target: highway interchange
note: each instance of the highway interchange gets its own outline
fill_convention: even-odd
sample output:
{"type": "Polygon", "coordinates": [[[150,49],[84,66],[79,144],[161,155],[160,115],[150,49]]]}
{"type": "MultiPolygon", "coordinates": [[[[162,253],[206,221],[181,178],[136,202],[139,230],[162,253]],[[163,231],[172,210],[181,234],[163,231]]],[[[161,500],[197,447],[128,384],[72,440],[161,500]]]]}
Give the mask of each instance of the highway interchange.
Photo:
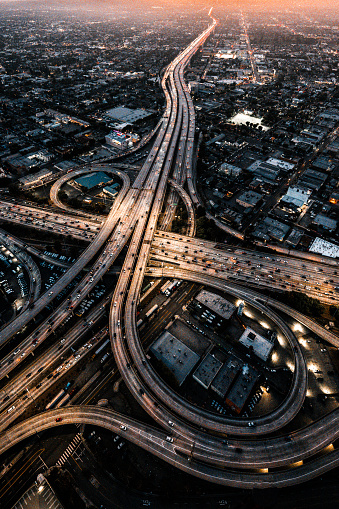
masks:
{"type": "MultiPolygon", "coordinates": [[[[4,378],[63,324],[98,283],[126,246],[127,250],[119,278],[112,297],[109,318],[109,334],[116,364],[132,395],[165,432],[107,409],[96,406],[70,406],[47,411],[8,427],[24,410],[30,397],[38,396],[40,387],[34,385],[41,378],[46,385],[53,382],[43,378],[43,371],[55,362],[79,337],[82,328],[93,325],[100,316],[107,301],[93,309],[86,322],[82,319],[68,333],[64,343],[51,346],[18,376],[9,379],[2,391],[0,454],[38,431],[61,425],[79,423],[101,426],[113,431],[179,468],[209,481],[244,488],[283,486],[299,483],[337,466],[339,462],[339,452],[333,444],[338,436],[339,410],[334,411],[302,429],[286,436],[279,430],[296,416],[304,402],[307,388],[308,370],[302,350],[294,334],[274,308],[292,316],[331,344],[338,346],[339,338],[303,315],[242,285],[258,287],[262,275],[278,289],[287,283],[329,303],[339,301],[334,289],[339,281],[335,265],[250,251],[242,248],[219,248],[213,243],[194,238],[195,222],[193,205],[197,200],[192,170],[195,123],[194,110],[184,78],[185,67],[216,26],[217,22],[213,17],[210,26],[168,65],[162,80],[162,85],[166,98],[166,108],[157,132],[154,144],[134,183],[130,184],[126,178],[107,218],[87,218],[48,212],[51,225],[60,224],[61,232],[82,230],[90,243],[76,261],[49,290],[36,299],[33,306],[23,312],[1,329],[1,345],[6,344],[66,288],[85,267],[89,270],[51,314],[0,362],[0,377],[4,378]],[[242,299],[268,317],[289,343],[294,356],[293,380],[287,397],[272,413],[254,419],[256,426],[249,426],[248,419],[225,418],[195,407],[182,398],[167,386],[152,368],[140,343],[137,325],[136,311],[145,275],[172,277],[193,281],[224,291],[242,299]],[[181,196],[188,209],[188,236],[158,230],[159,216],[165,206],[161,227],[167,229],[173,218],[177,193],[181,196]],[[28,373],[32,393],[23,395],[28,373]],[[172,190],[166,203],[165,194],[170,178],[172,190]],[[183,190],[186,180],[189,194],[183,190]],[[274,431],[275,437],[266,436],[274,431]]],[[[1,202],[15,222],[20,214],[35,218],[39,228],[43,212],[30,207],[1,202]]],[[[60,206],[56,192],[68,178],[88,170],[81,169],[67,175],[53,185],[54,203],[60,206]]],[[[71,357],[63,362],[63,370],[71,361],[71,357]]],[[[86,354],[83,348],[78,355],[86,354]]]]}

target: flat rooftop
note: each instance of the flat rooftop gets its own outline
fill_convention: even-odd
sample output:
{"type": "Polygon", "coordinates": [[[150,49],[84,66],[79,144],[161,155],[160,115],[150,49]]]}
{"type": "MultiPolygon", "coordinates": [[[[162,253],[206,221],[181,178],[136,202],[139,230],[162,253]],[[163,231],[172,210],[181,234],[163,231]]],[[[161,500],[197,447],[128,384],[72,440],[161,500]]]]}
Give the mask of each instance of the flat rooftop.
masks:
{"type": "Polygon", "coordinates": [[[260,335],[255,332],[255,331],[248,327],[244,332],[239,339],[239,342],[247,348],[252,347],[255,355],[264,361],[267,360],[274,346],[274,343],[260,335]]]}
{"type": "Polygon", "coordinates": [[[171,371],[178,382],[180,386],[199,361],[200,356],[193,351],[177,338],[167,331],[164,331],[152,345],[150,349],[154,356],[164,364],[171,371]]]}
{"type": "Polygon", "coordinates": [[[140,109],[133,109],[126,107],[117,107],[112,109],[106,110],[105,115],[110,118],[114,120],[118,121],[122,123],[132,124],[137,121],[147,117],[151,115],[152,113],[146,110],[140,109]]]}
{"type": "Polygon", "coordinates": [[[112,178],[107,176],[104,172],[94,172],[96,173],[91,173],[82,177],[75,179],[75,182],[80,185],[88,189],[91,189],[96,186],[102,184],[104,184],[112,180],[112,178]]]}
{"type": "Polygon", "coordinates": [[[196,296],[196,300],[212,311],[214,312],[226,320],[230,319],[236,309],[236,306],[222,297],[209,291],[203,290],[196,296]]]}
{"type": "Polygon", "coordinates": [[[107,186],[103,188],[103,192],[110,195],[114,197],[118,194],[118,190],[117,187],[119,187],[115,184],[111,185],[113,186],[107,186]]]}
{"type": "Polygon", "coordinates": [[[259,378],[259,373],[255,369],[248,365],[244,365],[241,372],[226,398],[226,403],[232,410],[238,414],[240,414],[257,381],[259,378]]]}
{"type": "Polygon", "coordinates": [[[267,240],[271,238],[281,241],[283,241],[285,237],[290,229],[290,226],[289,226],[274,219],[267,216],[264,220],[259,223],[253,232],[253,236],[267,240]]]}
{"type": "Polygon", "coordinates": [[[215,376],[223,365],[223,363],[211,354],[207,354],[203,360],[193,374],[193,378],[201,385],[207,390],[211,384],[211,383],[215,376]]]}
{"type": "Polygon", "coordinates": [[[233,356],[231,356],[218,372],[211,384],[211,389],[218,394],[221,398],[225,398],[226,395],[235,379],[243,364],[233,356]]]}
{"type": "Polygon", "coordinates": [[[339,245],[334,244],[318,237],[313,240],[311,247],[310,245],[309,251],[333,258],[339,258],[339,245]]]}

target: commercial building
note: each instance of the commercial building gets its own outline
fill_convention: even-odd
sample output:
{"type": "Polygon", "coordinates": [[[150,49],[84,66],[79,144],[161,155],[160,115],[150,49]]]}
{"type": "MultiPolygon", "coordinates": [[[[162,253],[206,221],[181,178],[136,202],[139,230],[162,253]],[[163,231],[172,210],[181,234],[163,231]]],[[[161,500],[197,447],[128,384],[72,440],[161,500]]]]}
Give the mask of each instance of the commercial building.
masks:
{"type": "Polygon", "coordinates": [[[129,137],[125,134],[121,132],[117,131],[113,131],[104,137],[107,144],[116,148],[120,150],[124,150],[127,149],[128,145],[129,137]]]}
{"type": "Polygon", "coordinates": [[[325,182],[327,178],[327,175],[326,175],[321,172],[308,168],[302,175],[298,181],[298,186],[315,191],[318,191],[322,186],[325,182]]]}
{"type": "Polygon", "coordinates": [[[333,258],[339,258],[339,245],[334,244],[330,242],[324,240],[319,237],[316,237],[310,246],[309,249],[310,252],[316,253],[333,258]]]}
{"type": "Polygon", "coordinates": [[[240,225],[243,219],[243,214],[240,213],[228,207],[225,207],[222,212],[220,216],[220,218],[222,222],[234,224],[238,226],[240,225]]]}
{"type": "Polygon", "coordinates": [[[321,214],[318,214],[314,217],[313,222],[324,229],[332,232],[336,230],[338,222],[334,219],[328,217],[320,213],[321,214]]]}
{"type": "Polygon", "coordinates": [[[120,123],[127,123],[132,124],[139,121],[152,115],[152,112],[142,109],[131,109],[127,107],[115,107],[117,108],[110,109],[105,112],[105,116],[108,120],[112,120],[116,121],[120,123]]]}
{"type": "Polygon", "coordinates": [[[90,126],[90,124],[89,123],[78,118],[70,115],[59,112],[55,110],[50,109],[46,109],[43,113],[37,113],[36,116],[37,122],[42,117],[46,116],[47,117],[51,117],[58,121],[59,121],[65,124],[70,123],[68,122],[74,123],[86,128],[90,126]]]}
{"type": "Polygon", "coordinates": [[[73,161],[65,160],[54,164],[54,167],[61,171],[68,171],[74,169],[74,170],[79,166],[78,163],[77,163],[73,161]]]}
{"type": "Polygon", "coordinates": [[[281,199],[282,202],[288,203],[292,203],[296,208],[301,209],[303,205],[305,205],[308,201],[311,195],[312,191],[309,189],[302,188],[298,187],[289,187],[287,192],[281,199]]]}
{"type": "Polygon", "coordinates": [[[251,172],[258,177],[260,177],[263,181],[271,183],[275,183],[279,176],[281,169],[277,165],[266,162],[259,160],[257,160],[246,169],[251,172]]]}
{"type": "Polygon", "coordinates": [[[240,414],[244,407],[258,380],[260,375],[255,369],[248,365],[244,365],[237,379],[228,394],[225,400],[226,404],[237,414],[240,414]]]}
{"type": "Polygon", "coordinates": [[[99,186],[108,182],[111,181],[111,178],[107,176],[104,172],[95,172],[78,178],[73,181],[79,186],[85,188],[89,190],[97,186],[99,186]]]}
{"type": "Polygon", "coordinates": [[[207,291],[202,289],[196,297],[196,300],[215,313],[221,317],[226,320],[230,319],[236,310],[236,306],[222,297],[218,295],[207,291]]]}
{"type": "Polygon", "coordinates": [[[226,163],[223,163],[219,169],[219,173],[226,175],[231,179],[235,179],[237,177],[242,173],[242,169],[238,167],[225,162],[226,163]]]}
{"type": "Polygon", "coordinates": [[[20,184],[24,186],[28,186],[35,185],[41,182],[46,178],[53,174],[54,173],[50,170],[45,169],[33,174],[27,175],[19,179],[20,184]]]}
{"type": "Polygon", "coordinates": [[[293,247],[296,247],[300,241],[303,235],[303,232],[300,231],[295,229],[292,229],[285,241],[293,247]]]}
{"type": "Polygon", "coordinates": [[[256,333],[255,331],[248,327],[243,333],[239,339],[239,342],[247,348],[252,350],[256,356],[260,358],[261,360],[266,361],[270,355],[274,346],[274,342],[273,342],[266,338],[256,333]]]}
{"type": "Polygon", "coordinates": [[[259,238],[264,240],[268,240],[273,239],[279,241],[283,241],[290,228],[291,227],[287,225],[269,217],[266,217],[255,229],[252,234],[254,237],[259,238]]]}
{"type": "Polygon", "coordinates": [[[284,160],[272,157],[270,157],[265,163],[276,167],[283,171],[289,171],[293,169],[295,165],[295,164],[284,160]]]}
{"type": "Polygon", "coordinates": [[[293,138],[292,137],[292,142],[298,144],[303,144],[312,146],[312,147],[316,145],[321,142],[324,136],[324,133],[316,133],[312,132],[309,130],[305,129],[298,135],[293,138]]]}
{"type": "Polygon", "coordinates": [[[116,183],[109,186],[107,186],[102,189],[103,193],[111,197],[111,198],[115,198],[117,196],[118,192],[119,185],[120,184],[116,183]]]}
{"type": "Polygon", "coordinates": [[[335,164],[333,162],[332,158],[328,155],[323,154],[318,157],[312,162],[312,167],[320,170],[329,172],[333,170],[335,168],[335,164]]]}
{"type": "Polygon", "coordinates": [[[330,154],[337,156],[339,151],[339,137],[337,136],[327,147],[327,152],[330,154]]]}
{"type": "Polygon", "coordinates": [[[219,371],[212,382],[210,386],[212,390],[218,394],[223,400],[230,389],[233,383],[243,364],[235,357],[231,356],[219,371]]]}
{"type": "Polygon", "coordinates": [[[3,160],[7,163],[10,168],[18,172],[19,173],[25,172],[37,166],[38,166],[38,164],[37,160],[28,158],[27,156],[24,156],[18,153],[7,157],[3,160]]]}
{"type": "Polygon", "coordinates": [[[199,361],[200,356],[193,351],[177,338],[167,331],[164,331],[161,335],[152,345],[150,349],[154,356],[164,364],[173,374],[179,385],[181,385],[199,361]]]}

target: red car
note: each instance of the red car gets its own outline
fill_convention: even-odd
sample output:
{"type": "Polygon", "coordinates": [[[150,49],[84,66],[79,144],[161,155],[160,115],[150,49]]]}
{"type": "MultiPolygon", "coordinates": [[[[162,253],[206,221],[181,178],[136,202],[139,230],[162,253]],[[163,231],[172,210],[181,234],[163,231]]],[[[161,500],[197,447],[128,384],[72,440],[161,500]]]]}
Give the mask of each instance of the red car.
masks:
{"type": "Polygon", "coordinates": [[[57,419],[56,417],[56,422],[58,422],[62,421],[62,417],[58,417],[57,419]]]}

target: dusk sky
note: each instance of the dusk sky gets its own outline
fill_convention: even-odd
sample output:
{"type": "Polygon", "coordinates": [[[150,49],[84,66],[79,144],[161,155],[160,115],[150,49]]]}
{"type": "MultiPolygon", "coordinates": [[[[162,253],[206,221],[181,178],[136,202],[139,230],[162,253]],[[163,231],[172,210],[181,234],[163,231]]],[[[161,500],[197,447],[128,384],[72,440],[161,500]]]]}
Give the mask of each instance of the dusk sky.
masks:
{"type": "Polygon", "coordinates": [[[200,1],[195,2],[193,7],[191,0],[140,0],[136,3],[131,0],[96,0],[95,2],[90,0],[24,0],[0,0],[0,5],[10,5],[21,4],[24,6],[40,5],[45,7],[52,6],[56,6],[63,7],[68,6],[71,8],[78,7],[95,9],[114,8],[114,6],[124,6],[128,7],[133,6],[138,8],[142,4],[151,7],[161,7],[166,8],[176,6],[185,6],[195,8],[206,5],[206,8],[212,6],[216,8],[219,6],[235,8],[243,8],[251,10],[255,9],[258,10],[267,9],[271,10],[284,8],[293,9],[301,9],[305,8],[309,9],[322,10],[325,8],[331,10],[336,9],[337,2],[333,0],[256,0],[216,0],[208,3],[200,1]]]}

